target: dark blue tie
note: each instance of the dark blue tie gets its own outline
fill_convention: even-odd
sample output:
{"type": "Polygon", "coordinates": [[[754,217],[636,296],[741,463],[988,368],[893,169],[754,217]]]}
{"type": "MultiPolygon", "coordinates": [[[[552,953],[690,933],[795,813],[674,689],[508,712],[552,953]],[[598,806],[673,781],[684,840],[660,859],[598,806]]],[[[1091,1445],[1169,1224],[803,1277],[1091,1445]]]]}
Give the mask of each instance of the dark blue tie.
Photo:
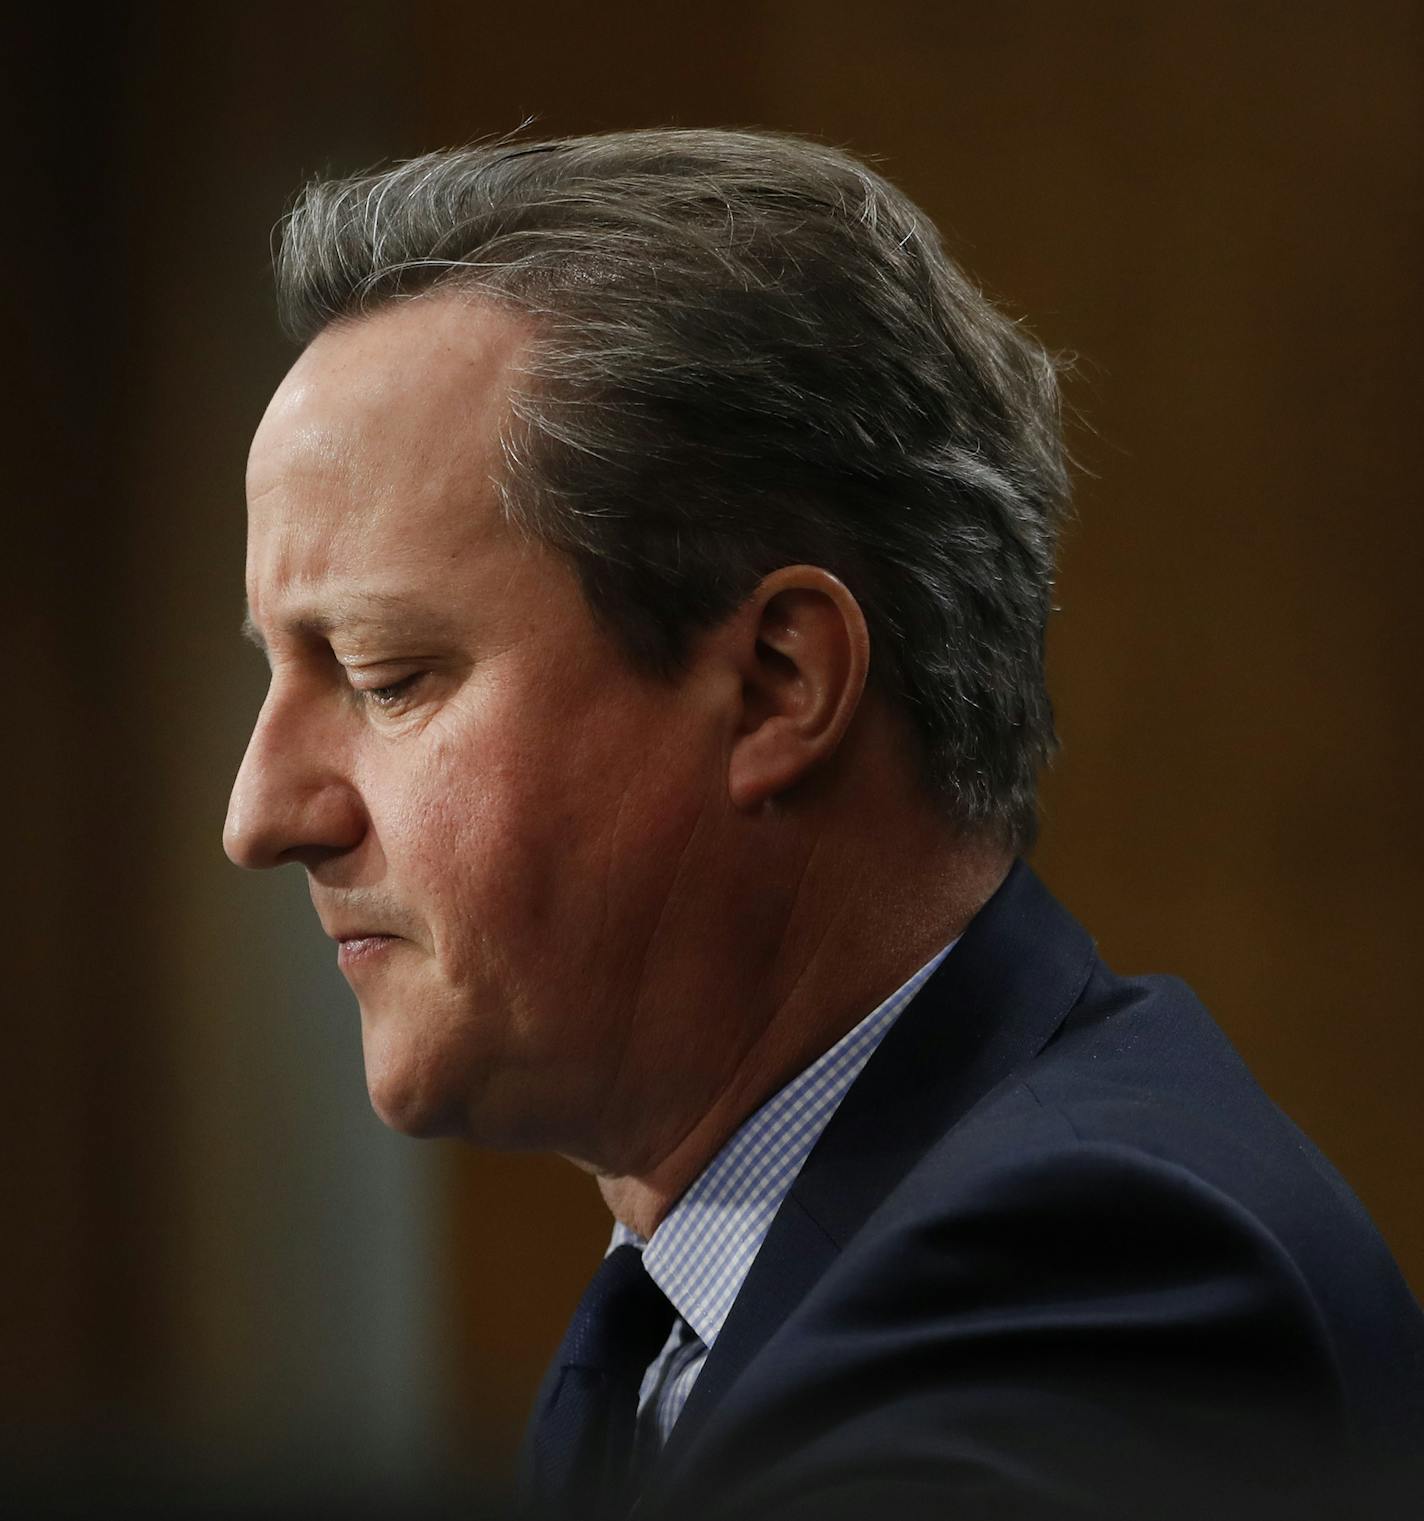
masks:
{"type": "Polygon", "coordinates": [[[525,1451],[525,1490],[532,1509],[537,1515],[584,1517],[617,1515],[632,1498],[629,1484],[640,1383],[649,1365],[665,1342],[676,1312],[643,1267],[641,1249],[625,1243],[606,1256],[578,1305],[546,1380],[532,1420],[525,1451]]]}

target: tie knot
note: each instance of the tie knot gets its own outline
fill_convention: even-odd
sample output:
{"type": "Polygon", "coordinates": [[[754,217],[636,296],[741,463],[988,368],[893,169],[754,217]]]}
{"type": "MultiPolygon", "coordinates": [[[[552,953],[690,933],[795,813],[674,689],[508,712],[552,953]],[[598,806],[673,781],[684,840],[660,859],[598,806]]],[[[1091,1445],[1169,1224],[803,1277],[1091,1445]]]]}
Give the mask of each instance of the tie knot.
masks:
{"type": "Polygon", "coordinates": [[[603,1370],[612,1374],[635,1369],[641,1375],[666,1340],[675,1318],[674,1308],[646,1271],[640,1248],[624,1242],[605,1257],[579,1303],[565,1341],[561,1364],[603,1370]]]}

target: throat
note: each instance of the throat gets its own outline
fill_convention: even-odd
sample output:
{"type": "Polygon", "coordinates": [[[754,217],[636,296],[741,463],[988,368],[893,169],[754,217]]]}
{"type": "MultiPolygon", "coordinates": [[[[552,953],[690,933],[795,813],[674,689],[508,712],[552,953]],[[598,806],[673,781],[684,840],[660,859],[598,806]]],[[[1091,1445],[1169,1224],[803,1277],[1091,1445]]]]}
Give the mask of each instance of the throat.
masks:
{"type": "Polygon", "coordinates": [[[670,1196],[666,1190],[660,1190],[650,1181],[634,1177],[600,1177],[598,1183],[604,1202],[615,1219],[642,1239],[648,1240],[676,1202],[680,1194],[670,1196]]]}

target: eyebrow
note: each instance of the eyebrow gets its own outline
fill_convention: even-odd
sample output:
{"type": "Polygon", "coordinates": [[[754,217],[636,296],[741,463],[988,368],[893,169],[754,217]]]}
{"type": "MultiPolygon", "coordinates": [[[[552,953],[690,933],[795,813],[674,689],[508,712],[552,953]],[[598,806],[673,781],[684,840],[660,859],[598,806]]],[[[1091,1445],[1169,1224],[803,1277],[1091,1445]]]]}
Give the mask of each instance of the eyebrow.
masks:
{"type": "MultiPolygon", "coordinates": [[[[448,629],[448,619],[426,612],[417,612],[406,597],[395,594],[375,592],[362,592],[343,595],[334,599],[328,608],[306,612],[283,622],[283,629],[297,635],[312,638],[325,638],[337,632],[371,628],[399,628],[424,634],[444,632],[448,629]]],[[[268,648],[266,639],[246,606],[240,627],[241,636],[265,654],[268,648]]]]}

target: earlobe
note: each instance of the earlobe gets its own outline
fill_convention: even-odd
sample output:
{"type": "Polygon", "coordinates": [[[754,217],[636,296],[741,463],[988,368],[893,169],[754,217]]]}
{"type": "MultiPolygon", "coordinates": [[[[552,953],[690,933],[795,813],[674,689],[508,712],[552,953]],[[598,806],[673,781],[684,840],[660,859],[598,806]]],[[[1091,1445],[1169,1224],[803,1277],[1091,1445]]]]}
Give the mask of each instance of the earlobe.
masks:
{"type": "Polygon", "coordinates": [[[820,567],[792,565],[764,579],[735,621],[736,654],[742,678],[741,721],[729,756],[728,791],[733,806],[749,812],[793,788],[834,757],[859,707],[869,667],[869,635],[861,607],[843,583],[820,567]]]}

